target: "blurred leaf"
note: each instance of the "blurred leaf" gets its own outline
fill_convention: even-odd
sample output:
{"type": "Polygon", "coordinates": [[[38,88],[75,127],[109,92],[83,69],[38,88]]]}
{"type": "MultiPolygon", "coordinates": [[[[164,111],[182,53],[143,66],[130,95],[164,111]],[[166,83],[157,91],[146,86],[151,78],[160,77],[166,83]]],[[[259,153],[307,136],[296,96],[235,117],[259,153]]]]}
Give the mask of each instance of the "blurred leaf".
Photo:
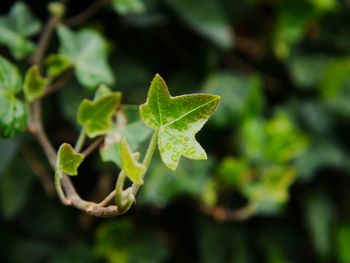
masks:
{"type": "Polygon", "coordinates": [[[258,77],[249,77],[227,73],[218,73],[209,78],[206,83],[203,90],[206,92],[216,94],[220,96],[222,100],[216,112],[211,121],[212,122],[220,126],[221,125],[230,124],[234,120],[251,116],[253,117],[261,113],[263,108],[264,102],[262,95],[262,88],[258,77]]]}
{"type": "Polygon", "coordinates": [[[268,121],[256,120],[252,119],[244,122],[241,129],[242,145],[245,155],[250,159],[254,161],[284,163],[294,159],[306,150],[308,143],[308,139],[302,132],[297,129],[287,113],[281,111],[276,113],[274,117],[268,121]]]}
{"type": "Polygon", "coordinates": [[[8,14],[0,17],[0,36],[1,34],[0,43],[5,45],[9,48],[13,56],[17,59],[21,59],[35,50],[35,45],[30,41],[27,38],[34,35],[39,32],[41,27],[41,23],[34,17],[33,17],[28,8],[23,2],[15,2],[8,14]]]}
{"type": "Polygon", "coordinates": [[[336,252],[337,258],[339,263],[346,263],[350,262],[350,249],[349,251],[350,243],[350,225],[348,224],[344,224],[339,227],[339,228],[337,232],[336,241],[336,252]]]}
{"type": "Polygon", "coordinates": [[[151,263],[164,262],[167,257],[167,249],[154,232],[146,229],[133,229],[131,225],[125,219],[121,221],[107,222],[103,224],[97,229],[94,250],[95,254],[99,257],[107,260],[111,263],[123,263],[127,262],[138,263],[151,263]]]}
{"type": "Polygon", "coordinates": [[[247,197],[251,205],[253,206],[256,213],[267,214],[272,214],[278,212],[284,204],[288,201],[289,197],[289,188],[295,180],[296,176],[296,170],[290,167],[277,166],[273,166],[260,169],[261,174],[259,176],[257,180],[244,186],[242,190],[243,194],[247,197]]]}
{"type": "Polygon", "coordinates": [[[279,11],[277,20],[276,24],[274,42],[274,51],[276,56],[281,59],[285,59],[290,55],[291,47],[296,44],[303,39],[305,33],[309,24],[315,21],[318,17],[318,12],[309,4],[305,1],[301,0],[287,0],[281,2],[281,6],[279,11]]]}
{"type": "Polygon", "coordinates": [[[18,93],[22,90],[22,80],[20,74],[18,70],[15,66],[5,59],[0,56],[0,136],[6,138],[11,137],[25,131],[27,123],[26,110],[24,103],[16,97],[18,93]]]}
{"type": "Polygon", "coordinates": [[[318,84],[321,78],[323,72],[326,67],[329,60],[328,58],[322,55],[308,54],[309,55],[303,54],[304,55],[292,56],[291,57],[288,64],[291,76],[293,81],[297,84],[300,89],[311,89],[314,85],[318,84]]]}
{"type": "Polygon", "coordinates": [[[324,139],[317,141],[313,142],[307,151],[306,151],[297,158],[295,164],[299,172],[300,176],[303,180],[309,180],[313,178],[317,171],[327,167],[337,167],[335,168],[347,167],[347,159],[346,155],[336,143],[324,139]]]}
{"type": "Polygon", "coordinates": [[[233,36],[232,27],[229,23],[225,13],[221,8],[218,2],[213,0],[168,0],[166,1],[169,5],[191,28],[204,36],[219,47],[223,49],[230,49],[233,45],[233,36]]]}
{"type": "Polygon", "coordinates": [[[100,152],[102,160],[106,162],[109,161],[113,162],[116,165],[121,168],[122,166],[120,149],[120,145],[121,137],[123,136],[130,142],[130,146],[132,151],[140,151],[140,146],[148,139],[151,134],[152,130],[147,127],[144,123],[138,120],[134,121],[122,128],[113,127],[111,132],[106,136],[105,145],[101,148],[100,152]]]}
{"type": "Polygon", "coordinates": [[[54,263],[65,263],[69,262],[80,263],[92,263],[96,262],[95,258],[91,250],[91,247],[86,244],[75,243],[72,245],[70,245],[66,248],[59,251],[52,256],[51,262],[54,263]]]}
{"type": "Polygon", "coordinates": [[[105,135],[111,130],[112,126],[112,118],[116,110],[121,98],[121,92],[114,92],[99,98],[97,100],[91,101],[87,99],[83,100],[79,107],[77,118],[78,123],[82,125],[86,134],[91,138],[101,135],[105,135]]]}
{"type": "Polygon", "coordinates": [[[69,58],[64,55],[58,54],[52,54],[47,57],[45,61],[45,65],[47,66],[47,71],[48,77],[53,78],[55,78],[59,76],[68,69],[71,65],[69,58]]]}
{"type": "Polygon", "coordinates": [[[114,10],[118,13],[123,14],[136,13],[138,14],[144,12],[146,8],[143,2],[143,0],[112,0],[112,6],[114,10]]]}
{"type": "Polygon", "coordinates": [[[4,175],[7,168],[8,167],[15,156],[18,150],[19,142],[21,142],[17,139],[14,139],[4,140],[0,138],[0,154],[1,158],[0,167],[0,178],[4,175]]]}
{"type": "Polygon", "coordinates": [[[151,128],[155,130],[155,132],[159,132],[158,145],[163,163],[169,168],[173,170],[177,168],[181,156],[196,160],[202,160],[207,158],[204,150],[194,138],[195,134],[200,130],[208,119],[212,115],[220,100],[219,96],[204,94],[197,94],[172,97],[169,93],[168,89],[163,79],[157,74],[151,84],[146,103],[140,106],[140,115],[143,121],[151,128]]]}
{"type": "Polygon", "coordinates": [[[146,167],[142,164],[138,162],[139,157],[139,153],[132,153],[130,148],[125,138],[124,137],[121,141],[120,146],[121,157],[122,163],[122,168],[129,179],[133,182],[139,184],[143,184],[143,175],[144,175],[146,171],[146,167]]]}
{"type": "Polygon", "coordinates": [[[33,65],[27,72],[24,81],[24,88],[23,86],[24,91],[27,101],[31,102],[37,98],[41,97],[44,91],[45,86],[46,86],[48,81],[47,79],[42,77],[39,71],[39,67],[37,65],[33,65]]]}
{"type": "Polygon", "coordinates": [[[74,66],[77,77],[80,83],[88,88],[95,89],[100,83],[109,84],[113,84],[114,80],[113,75],[109,66],[107,63],[107,44],[103,37],[96,31],[88,29],[84,29],[76,33],[64,26],[60,26],[57,31],[60,42],[60,48],[59,50],[60,54],[65,56],[70,59],[70,64],[74,66]]]}
{"type": "Polygon", "coordinates": [[[145,204],[155,205],[161,207],[165,206],[167,203],[180,196],[202,197],[210,179],[210,170],[213,164],[210,160],[199,162],[191,162],[190,160],[184,159],[181,165],[177,169],[175,172],[168,169],[161,163],[159,159],[154,158],[146,179],[140,193],[141,195],[139,202],[145,204]]]}
{"type": "Polygon", "coordinates": [[[245,181],[248,176],[249,178],[250,170],[249,163],[245,160],[241,159],[237,159],[233,157],[227,157],[219,164],[218,171],[219,178],[223,185],[229,187],[236,186],[240,186],[245,181]]]}
{"type": "Polygon", "coordinates": [[[324,189],[318,189],[313,191],[308,191],[306,194],[306,198],[303,198],[304,208],[305,222],[310,232],[310,234],[313,240],[313,243],[321,259],[325,260],[329,259],[331,250],[332,238],[332,231],[334,220],[334,213],[332,205],[324,189]]]}
{"type": "Polygon", "coordinates": [[[62,169],[63,172],[69,175],[74,176],[78,174],[77,170],[80,165],[84,159],[84,155],[78,153],[73,149],[71,145],[65,143],[60,146],[60,147],[57,154],[57,169],[62,169]]]}

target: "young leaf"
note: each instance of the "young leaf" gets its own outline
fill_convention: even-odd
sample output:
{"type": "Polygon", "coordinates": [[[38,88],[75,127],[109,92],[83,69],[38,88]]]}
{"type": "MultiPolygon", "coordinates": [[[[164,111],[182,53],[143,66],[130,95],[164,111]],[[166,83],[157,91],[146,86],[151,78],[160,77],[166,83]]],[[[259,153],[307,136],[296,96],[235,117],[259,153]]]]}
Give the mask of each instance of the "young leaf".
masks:
{"type": "Polygon", "coordinates": [[[47,83],[47,79],[42,77],[39,71],[39,67],[36,65],[34,65],[27,71],[24,82],[24,92],[27,100],[30,102],[39,97],[43,94],[44,90],[45,87],[47,83]]]}
{"type": "Polygon", "coordinates": [[[84,155],[75,152],[71,145],[65,143],[60,146],[60,147],[58,151],[57,158],[57,167],[58,169],[62,169],[63,172],[69,175],[73,176],[77,175],[77,170],[84,158],[84,155]]]}
{"type": "Polygon", "coordinates": [[[0,57],[0,136],[5,137],[10,137],[24,131],[26,127],[26,109],[24,103],[15,96],[21,91],[22,87],[22,80],[19,72],[17,68],[12,64],[4,58],[0,57]]]}
{"type": "Polygon", "coordinates": [[[85,98],[80,105],[78,111],[77,119],[78,123],[84,126],[85,131],[87,135],[91,138],[108,133],[111,128],[111,119],[120,101],[121,93],[117,92],[114,92],[107,95],[101,97],[94,101],[91,101],[85,98]]]}
{"type": "Polygon", "coordinates": [[[107,62],[107,43],[100,34],[95,31],[86,29],[76,33],[64,26],[60,26],[58,29],[58,35],[60,42],[60,54],[69,58],[70,62],[75,68],[75,72],[80,83],[89,88],[96,88],[100,83],[109,84],[113,84],[114,80],[112,72],[107,62]]]}
{"type": "Polygon", "coordinates": [[[57,54],[53,54],[49,56],[48,56],[46,60],[45,59],[45,64],[47,67],[47,73],[50,78],[55,78],[59,76],[71,66],[69,59],[64,55],[57,54]]]}
{"type": "Polygon", "coordinates": [[[157,74],[153,80],[150,87],[146,103],[140,106],[140,114],[143,121],[150,127],[159,132],[158,145],[162,160],[170,169],[175,170],[177,166],[181,156],[193,159],[199,160],[207,158],[205,151],[195,139],[195,135],[203,126],[208,119],[212,114],[220,101],[220,97],[208,94],[196,94],[173,97],[170,95],[167,87],[163,79],[157,74]]]}
{"type": "Polygon", "coordinates": [[[13,56],[17,59],[21,59],[35,50],[35,45],[30,41],[27,38],[39,32],[41,25],[39,21],[33,17],[25,4],[21,2],[16,2],[9,12],[9,14],[5,16],[0,16],[0,43],[6,45],[10,50],[13,56]]]}
{"type": "Polygon", "coordinates": [[[143,184],[143,175],[144,175],[146,171],[146,167],[140,163],[138,162],[139,154],[139,153],[132,154],[131,150],[125,138],[124,137],[121,141],[120,147],[122,163],[122,169],[123,169],[125,173],[132,182],[139,184],[143,184]]]}

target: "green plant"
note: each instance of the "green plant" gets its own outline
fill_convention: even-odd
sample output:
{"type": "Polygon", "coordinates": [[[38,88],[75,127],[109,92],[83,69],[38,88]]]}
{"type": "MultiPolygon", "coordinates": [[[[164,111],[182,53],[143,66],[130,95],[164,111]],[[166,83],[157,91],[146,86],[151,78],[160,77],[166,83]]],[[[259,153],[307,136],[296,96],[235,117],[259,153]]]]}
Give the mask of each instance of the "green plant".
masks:
{"type": "MultiPolygon", "coordinates": [[[[0,57],[0,70],[1,110],[0,119],[1,123],[0,130],[3,137],[10,137],[25,130],[27,121],[29,129],[38,139],[55,171],[55,184],[56,190],[63,204],[73,206],[95,216],[110,217],[122,214],[129,210],[135,201],[135,197],[144,180],[145,175],[150,165],[155,150],[158,146],[163,163],[170,169],[175,170],[178,165],[181,156],[191,159],[200,160],[207,159],[206,153],[194,137],[212,114],[220,101],[220,96],[205,94],[197,94],[172,97],[163,79],[157,74],[151,83],[146,103],[139,107],[141,120],[153,130],[150,142],[142,162],[139,161],[140,153],[135,151],[135,143],[122,134],[122,129],[129,128],[129,133],[135,133],[132,126],[128,125],[129,121],[123,111],[120,92],[113,92],[104,84],[113,84],[113,78],[106,61],[106,48],[103,39],[93,31],[84,30],[76,34],[61,24],[62,12],[52,12],[52,18],[48,23],[38,45],[37,51],[33,59],[33,66],[29,68],[25,76],[23,86],[19,71],[15,66],[4,58],[0,57]],[[61,145],[57,153],[48,139],[42,123],[41,112],[41,100],[54,89],[54,85],[61,81],[65,74],[73,68],[75,72],[79,82],[92,90],[99,84],[103,82],[96,91],[93,100],[84,99],[80,104],[77,114],[77,122],[82,126],[80,134],[74,147],[67,143],[61,145]],[[78,175],[78,168],[88,154],[95,150],[102,140],[106,141],[100,153],[105,161],[117,159],[116,164],[121,169],[116,182],[115,190],[99,203],[84,200],[77,193],[69,177],[78,175]],[[61,43],[59,54],[48,55],[45,66],[42,63],[50,37],[56,27],[61,43]],[[87,149],[83,150],[87,138],[96,139],[87,149]],[[126,177],[132,182],[132,186],[126,187],[126,177]],[[19,98],[23,90],[25,100],[19,98]],[[47,76],[43,77],[41,73],[45,69],[47,76]],[[114,198],[115,205],[109,205],[114,198]],[[109,152],[110,147],[115,150],[109,152]]],[[[27,12],[24,4],[18,3],[9,16],[19,16],[27,12]]],[[[33,18],[28,15],[28,24],[20,25],[26,27],[33,23],[38,27],[33,18]]],[[[143,127],[135,132],[148,133],[147,126],[143,127]]],[[[29,52],[34,44],[27,42],[28,49],[18,48],[29,52]]],[[[56,8],[64,10],[64,3],[56,3],[56,8]]],[[[17,49],[13,51],[15,56],[24,55],[28,53],[18,53],[17,49]]]]}

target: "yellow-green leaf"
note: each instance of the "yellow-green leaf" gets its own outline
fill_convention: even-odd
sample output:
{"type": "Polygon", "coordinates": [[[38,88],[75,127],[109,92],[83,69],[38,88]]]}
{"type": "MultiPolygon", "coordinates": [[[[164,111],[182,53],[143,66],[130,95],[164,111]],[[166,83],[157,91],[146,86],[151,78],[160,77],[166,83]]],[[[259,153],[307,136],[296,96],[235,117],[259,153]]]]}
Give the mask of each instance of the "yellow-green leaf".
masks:
{"type": "Polygon", "coordinates": [[[61,170],[65,173],[69,175],[74,176],[78,174],[77,170],[80,165],[84,159],[84,155],[83,155],[79,153],[75,152],[71,145],[65,143],[60,146],[60,147],[58,151],[57,158],[57,169],[61,170]]]}
{"type": "Polygon", "coordinates": [[[112,117],[116,110],[121,98],[121,92],[113,92],[103,96],[93,101],[87,100],[89,99],[84,99],[80,105],[78,111],[77,119],[78,123],[83,126],[87,135],[91,138],[101,135],[107,134],[111,128],[112,117]]]}
{"type": "Polygon", "coordinates": [[[122,168],[129,179],[135,183],[139,184],[143,184],[143,175],[144,175],[146,171],[146,167],[140,163],[138,162],[139,154],[139,153],[132,154],[131,150],[125,138],[124,137],[121,141],[120,147],[122,164],[122,168]]]}
{"type": "Polygon", "coordinates": [[[36,65],[34,65],[27,71],[24,82],[24,92],[27,100],[30,102],[39,97],[43,94],[45,86],[46,86],[47,82],[48,82],[46,78],[42,77],[39,71],[39,67],[36,65]]]}
{"type": "Polygon", "coordinates": [[[169,93],[168,89],[163,79],[157,74],[153,80],[150,87],[146,103],[140,106],[140,114],[143,121],[150,127],[159,132],[158,145],[162,160],[170,169],[175,170],[182,155],[183,156],[191,159],[200,160],[207,158],[205,151],[195,139],[195,135],[203,126],[215,110],[220,100],[219,96],[208,94],[195,94],[172,97],[169,93]]]}

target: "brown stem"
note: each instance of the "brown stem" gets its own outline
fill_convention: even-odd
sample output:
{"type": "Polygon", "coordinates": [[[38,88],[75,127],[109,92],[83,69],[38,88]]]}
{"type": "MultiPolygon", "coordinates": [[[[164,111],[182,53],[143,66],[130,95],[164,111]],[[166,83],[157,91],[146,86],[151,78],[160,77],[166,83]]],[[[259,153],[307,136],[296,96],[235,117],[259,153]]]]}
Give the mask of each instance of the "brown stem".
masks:
{"type": "Polygon", "coordinates": [[[65,20],[64,21],[65,24],[69,26],[76,26],[82,24],[94,15],[105,5],[110,1],[108,0],[95,0],[90,6],[80,13],[72,17],[68,18],[65,20]]]}
{"type": "Polygon", "coordinates": [[[66,72],[58,79],[53,83],[47,86],[44,91],[43,97],[45,97],[54,93],[58,91],[62,88],[70,81],[73,76],[73,72],[71,69],[66,72]]]}
{"type": "Polygon", "coordinates": [[[220,206],[213,206],[215,207],[204,205],[206,204],[201,204],[200,206],[202,211],[206,214],[209,215],[218,221],[241,221],[246,220],[252,216],[254,211],[254,207],[253,206],[249,204],[235,210],[230,209],[220,206]]]}
{"type": "Polygon", "coordinates": [[[85,157],[89,155],[97,148],[103,143],[104,139],[103,137],[100,137],[98,138],[85,149],[82,153],[85,157]]]}

